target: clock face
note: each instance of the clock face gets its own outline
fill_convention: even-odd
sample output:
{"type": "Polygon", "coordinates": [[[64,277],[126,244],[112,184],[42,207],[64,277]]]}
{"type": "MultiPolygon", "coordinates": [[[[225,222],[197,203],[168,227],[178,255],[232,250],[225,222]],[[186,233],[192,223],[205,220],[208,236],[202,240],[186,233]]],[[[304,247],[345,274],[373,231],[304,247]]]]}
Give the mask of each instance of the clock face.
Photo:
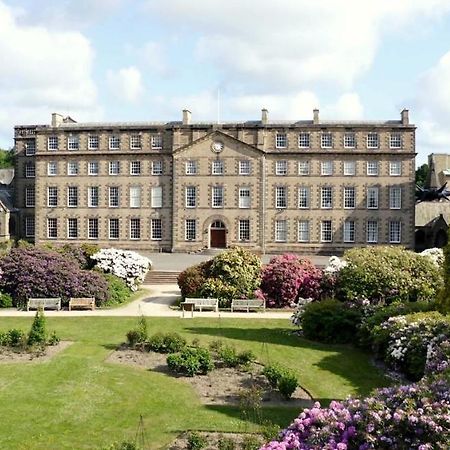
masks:
{"type": "Polygon", "coordinates": [[[221,152],[224,148],[224,144],[223,143],[219,141],[214,141],[212,145],[212,150],[217,153],[221,152]]]}

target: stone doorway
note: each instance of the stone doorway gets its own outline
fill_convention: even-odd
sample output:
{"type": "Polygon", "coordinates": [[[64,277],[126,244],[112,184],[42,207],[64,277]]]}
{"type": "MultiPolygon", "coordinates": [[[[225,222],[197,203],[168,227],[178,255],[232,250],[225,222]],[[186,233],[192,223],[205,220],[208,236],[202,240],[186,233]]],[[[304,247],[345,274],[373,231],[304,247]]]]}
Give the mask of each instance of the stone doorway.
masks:
{"type": "Polygon", "coordinates": [[[226,248],[226,235],[227,231],[225,226],[223,222],[219,220],[212,222],[210,229],[210,248],[226,248]]]}

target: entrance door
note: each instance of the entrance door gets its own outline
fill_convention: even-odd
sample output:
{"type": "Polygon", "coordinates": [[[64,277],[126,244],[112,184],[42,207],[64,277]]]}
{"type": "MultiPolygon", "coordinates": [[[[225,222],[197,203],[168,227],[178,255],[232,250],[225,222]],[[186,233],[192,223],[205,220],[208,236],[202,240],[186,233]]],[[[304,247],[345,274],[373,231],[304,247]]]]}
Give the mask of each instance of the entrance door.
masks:
{"type": "Polygon", "coordinates": [[[210,228],[210,248],[226,248],[226,229],[224,224],[220,221],[214,221],[210,228]]]}

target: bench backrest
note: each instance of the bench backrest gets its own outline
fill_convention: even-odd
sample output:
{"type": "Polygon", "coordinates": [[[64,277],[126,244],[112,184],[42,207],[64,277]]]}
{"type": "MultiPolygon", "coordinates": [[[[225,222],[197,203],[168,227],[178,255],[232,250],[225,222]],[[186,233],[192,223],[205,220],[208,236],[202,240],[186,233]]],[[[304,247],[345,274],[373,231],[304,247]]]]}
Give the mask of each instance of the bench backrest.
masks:
{"type": "Polygon", "coordinates": [[[208,306],[214,306],[218,304],[218,299],[212,298],[186,298],[185,301],[185,303],[193,303],[197,305],[208,306]]]}
{"type": "Polygon", "coordinates": [[[41,304],[50,305],[57,305],[60,303],[61,299],[59,298],[29,298],[28,300],[28,304],[31,305],[43,305],[41,304]]]}
{"type": "Polygon", "coordinates": [[[73,304],[81,304],[79,305],[91,304],[95,302],[95,298],[70,298],[70,303],[73,304]]]}
{"type": "Polygon", "coordinates": [[[239,306],[264,306],[265,302],[264,300],[258,299],[234,299],[233,302],[234,305],[239,306]]]}

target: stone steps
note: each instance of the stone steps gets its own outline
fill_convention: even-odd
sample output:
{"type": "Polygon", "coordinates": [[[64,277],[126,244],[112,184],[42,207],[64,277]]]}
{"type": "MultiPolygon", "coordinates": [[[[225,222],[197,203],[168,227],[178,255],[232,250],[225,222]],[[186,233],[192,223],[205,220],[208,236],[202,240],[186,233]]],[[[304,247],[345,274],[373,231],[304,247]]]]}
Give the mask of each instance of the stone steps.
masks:
{"type": "Polygon", "coordinates": [[[176,271],[166,271],[150,270],[145,277],[144,284],[177,284],[177,278],[180,272],[176,271]]]}

